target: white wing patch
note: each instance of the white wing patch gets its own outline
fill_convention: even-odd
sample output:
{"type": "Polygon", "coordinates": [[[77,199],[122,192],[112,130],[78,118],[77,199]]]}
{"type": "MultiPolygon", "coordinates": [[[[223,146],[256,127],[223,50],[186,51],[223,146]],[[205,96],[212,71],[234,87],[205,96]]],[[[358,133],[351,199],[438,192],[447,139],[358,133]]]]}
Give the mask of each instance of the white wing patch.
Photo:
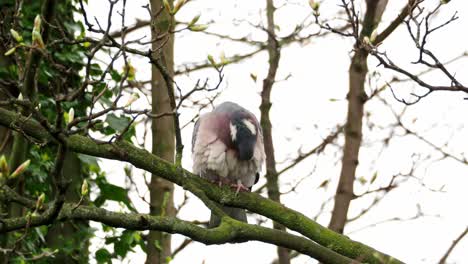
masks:
{"type": "Polygon", "coordinates": [[[254,135],[256,135],[256,128],[254,124],[249,120],[245,119],[242,120],[242,121],[251,132],[254,135]]]}
{"type": "Polygon", "coordinates": [[[230,127],[230,133],[232,141],[236,141],[237,130],[236,128],[232,123],[231,121],[229,125],[230,127]]]}

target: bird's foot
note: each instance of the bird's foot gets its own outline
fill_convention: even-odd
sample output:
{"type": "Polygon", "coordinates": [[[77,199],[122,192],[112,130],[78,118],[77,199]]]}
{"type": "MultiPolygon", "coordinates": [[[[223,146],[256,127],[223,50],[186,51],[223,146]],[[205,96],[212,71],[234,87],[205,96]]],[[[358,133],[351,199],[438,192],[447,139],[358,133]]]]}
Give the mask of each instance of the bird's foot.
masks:
{"type": "Polygon", "coordinates": [[[236,184],[231,184],[230,186],[236,189],[236,195],[241,191],[250,192],[250,189],[242,184],[243,183],[239,182],[236,184]]]}

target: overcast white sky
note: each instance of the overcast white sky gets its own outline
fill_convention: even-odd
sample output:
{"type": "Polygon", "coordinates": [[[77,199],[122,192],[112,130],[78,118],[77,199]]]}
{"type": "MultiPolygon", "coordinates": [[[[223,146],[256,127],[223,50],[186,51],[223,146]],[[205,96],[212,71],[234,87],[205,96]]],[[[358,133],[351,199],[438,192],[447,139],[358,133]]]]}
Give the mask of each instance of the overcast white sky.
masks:
{"type": "MultiPolygon", "coordinates": [[[[394,122],[391,112],[377,100],[367,104],[365,108],[373,114],[368,119],[377,125],[374,130],[365,129],[364,147],[361,152],[357,176],[370,179],[376,171],[379,176],[375,183],[376,188],[386,184],[391,176],[398,173],[407,173],[417,152],[435,157],[421,163],[414,175],[421,180],[410,180],[391,193],[368,215],[346,227],[346,233],[392,217],[408,218],[416,213],[418,203],[425,214],[434,215],[411,221],[385,223],[350,234],[351,238],[369,245],[409,263],[434,263],[440,259],[456,236],[464,230],[468,223],[467,201],[468,167],[449,159],[437,161],[438,156],[430,146],[413,137],[398,137],[378,156],[380,149],[374,142],[388,134],[388,130],[378,128],[394,122]],[[429,190],[443,188],[443,193],[429,190]]],[[[346,117],[349,57],[353,40],[334,36],[312,40],[306,46],[293,45],[283,49],[277,80],[292,76],[275,84],[273,94],[272,121],[277,160],[282,161],[296,155],[299,148],[305,151],[313,148],[338,125],[342,124],[346,117]]],[[[445,151],[459,155],[468,149],[466,118],[468,111],[468,101],[462,99],[467,95],[453,93],[436,93],[407,109],[403,122],[437,145],[450,141],[445,151]]],[[[312,217],[318,213],[322,202],[332,196],[335,190],[340,169],[340,153],[337,147],[331,146],[318,158],[313,156],[281,177],[282,191],[289,190],[291,184],[305,177],[295,192],[282,196],[283,204],[312,217]],[[327,189],[317,187],[326,179],[331,180],[327,189]]],[[[223,1],[191,0],[177,15],[177,20],[188,21],[197,14],[201,14],[200,23],[211,23],[208,31],[226,34],[236,37],[249,36],[256,40],[266,40],[266,34],[248,24],[259,24],[263,19],[264,1],[223,1]]],[[[225,81],[221,86],[223,93],[216,103],[229,100],[239,103],[259,116],[261,81],[267,72],[267,53],[261,53],[251,59],[225,68],[225,81]],[[250,78],[251,72],[259,77],[257,83],[250,78]]],[[[274,246],[256,242],[242,244],[213,246],[194,243],[177,256],[172,263],[270,263],[277,253],[274,246]]],[[[465,52],[467,46],[468,2],[455,0],[441,10],[436,21],[443,21],[458,11],[460,18],[430,39],[430,47],[444,62],[465,52]]],[[[198,33],[187,32],[176,35],[175,60],[177,65],[205,60],[209,53],[217,59],[223,51],[227,57],[253,50],[246,45],[224,41],[198,33]]],[[[306,0],[275,1],[276,6],[282,6],[276,13],[276,21],[280,28],[279,35],[286,35],[312,11],[306,0]]],[[[401,27],[382,46],[395,61],[413,70],[419,69],[409,63],[417,58],[405,28],[401,27]]],[[[210,212],[193,196],[188,206],[181,211],[180,218],[192,220],[207,220],[210,212]]],[[[177,78],[178,85],[188,90],[198,78],[211,78],[214,84],[216,77],[214,70],[205,70],[177,78]]],[[[129,1],[127,21],[130,25],[135,18],[148,19],[147,11],[140,7],[148,1],[129,1]]],[[[120,165],[111,161],[105,161],[110,182],[124,186],[125,180],[120,165]]],[[[466,263],[468,256],[468,238],[460,243],[452,254],[449,263],[466,263]]],[[[376,67],[376,60],[370,59],[370,71],[379,71],[381,78],[371,83],[368,91],[390,80],[393,74],[376,67]]],[[[137,80],[149,80],[149,66],[145,59],[133,58],[132,63],[137,69],[137,80]]],[[[185,168],[191,169],[190,138],[192,128],[191,124],[183,132],[185,147],[183,163],[185,168]]],[[[90,1],[89,13],[98,17],[103,26],[107,1],[90,1]]],[[[382,23],[383,27],[397,14],[406,1],[391,1],[382,23]]],[[[449,67],[463,83],[468,83],[466,75],[467,61],[461,60],[449,67]]],[[[338,9],[337,5],[341,1],[324,1],[321,8],[321,16],[331,18],[338,9]]],[[[354,216],[373,200],[369,198],[353,201],[349,217],[354,216]]],[[[381,95],[399,112],[404,106],[395,101],[388,89],[381,95]]],[[[122,262],[127,263],[142,263],[146,256],[141,252],[136,252],[122,262]]],[[[398,96],[407,96],[413,84],[408,83],[394,87],[398,96]]],[[[328,224],[331,207],[330,203],[318,220],[323,226],[328,224]]],[[[441,75],[426,76],[431,81],[447,84],[441,75]]],[[[316,263],[308,257],[298,257],[292,263],[316,263]]],[[[141,213],[149,211],[145,204],[134,199],[141,213]]],[[[173,241],[175,247],[182,241],[183,237],[175,235],[173,241]]],[[[141,30],[131,36],[149,35],[148,30],[141,30]]],[[[192,118],[190,114],[182,113],[182,123],[192,118]]],[[[365,185],[356,184],[356,192],[365,191],[365,185]]],[[[176,202],[181,200],[182,192],[177,189],[176,202]]],[[[426,0],[430,8],[438,0],[426,0]]],[[[103,242],[95,241],[96,248],[102,246],[103,242]]],[[[140,98],[141,107],[145,107],[144,100],[140,98]]],[[[116,26],[121,18],[115,16],[116,26]]],[[[278,164],[280,169],[287,164],[278,164]]],[[[337,142],[342,145],[343,137],[337,142]]]]}

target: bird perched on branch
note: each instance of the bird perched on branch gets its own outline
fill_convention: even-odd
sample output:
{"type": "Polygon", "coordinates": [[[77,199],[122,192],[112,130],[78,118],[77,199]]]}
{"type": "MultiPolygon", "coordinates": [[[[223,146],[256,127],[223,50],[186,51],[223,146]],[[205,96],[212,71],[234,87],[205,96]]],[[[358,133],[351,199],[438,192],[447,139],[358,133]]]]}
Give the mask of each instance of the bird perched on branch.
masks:
{"type": "MultiPolygon", "coordinates": [[[[250,191],[252,186],[258,181],[258,176],[265,158],[263,139],[262,131],[256,118],[252,113],[237,104],[230,102],[224,102],[215,108],[212,112],[202,115],[198,120],[195,125],[192,138],[192,148],[193,172],[202,177],[220,185],[228,185],[236,189],[236,192],[242,191],[250,191]]],[[[222,206],[223,211],[231,217],[240,221],[247,222],[246,213],[244,209],[222,206]]],[[[215,227],[219,225],[220,219],[212,213],[209,227],[215,227]]]]}

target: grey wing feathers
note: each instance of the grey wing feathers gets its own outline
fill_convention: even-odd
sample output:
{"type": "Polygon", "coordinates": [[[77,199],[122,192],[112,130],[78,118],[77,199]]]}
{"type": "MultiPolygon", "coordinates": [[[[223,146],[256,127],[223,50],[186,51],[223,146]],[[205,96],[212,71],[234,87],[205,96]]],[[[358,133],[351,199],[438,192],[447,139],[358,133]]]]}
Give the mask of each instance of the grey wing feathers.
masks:
{"type": "Polygon", "coordinates": [[[193,153],[196,140],[197,134],[198,134],[198,130],[200,125],[200,119],[201,118],[197,119],[196,123],[195,123],[192,135],[192,150],[191,148],[192,153],[193,153]]]}

